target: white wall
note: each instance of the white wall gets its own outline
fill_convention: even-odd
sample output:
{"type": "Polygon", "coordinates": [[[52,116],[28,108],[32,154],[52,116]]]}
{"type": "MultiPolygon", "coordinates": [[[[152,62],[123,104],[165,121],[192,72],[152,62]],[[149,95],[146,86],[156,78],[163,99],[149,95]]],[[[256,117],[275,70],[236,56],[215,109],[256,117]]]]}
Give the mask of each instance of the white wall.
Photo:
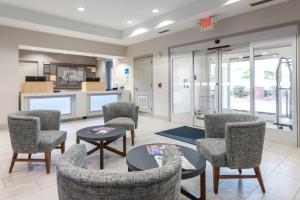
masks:
{"type": "Polygon", "coordinates": [[[113,83],[113,87],[118,87],[125,86],[123,87],[127,90],[133,91],[134,83],[133,81],[134,77],[133,68],[133,64],[130,59],[124,58],[122,59],[113,59],[112,77],[113,83]],[[127,75],[125,73],[125,69],[128,68],[129,70],[128,78],[127,75]]]}
{"type": "Polygon", "coordinates": [[[136,57],[153,54],[153,68],[154,72],[153,76],[154,82],[153,81],[154,89],[154,115],[169,117],[169,95],[170,91],[169,86],[169,68],[168,49],[174,46],[202,41],[213,40],[217,38],[220,38],[252,32],[256,32],[260,30],[269,29],[273,28],[274,26],[287,25],[287,23],[298,24],[300,19],[300,14],[299,10],[300,6],[300,1],[296,0],[280,4],[260,10],[258,10],[223,20],[217,23],[214,30],[207,32],[202,32],[196,28],[186,30],[147,41],[132,45],[127,47],[127,53],[128,59],[132,61],[136,57]],[[159,89],[156,85],[161,81],[163,84],[163,88],[159,89]]]}
{"type": "Polygon", "coordinates": [[[13,28],[2,26],[0,26],[0,92],[1,96],[0,113],[0,126],[5,126],[7,123],[7,114],[18,110],[19,88],[19,78],[18,74],[19,58],[19,45],[23,45],[40,47],[70,51],[82,52],[89,53],[124,57],[126,54],[126,47],[123,46],[107,44],[98,42],[90,41],[55,35],[13,28]]]}

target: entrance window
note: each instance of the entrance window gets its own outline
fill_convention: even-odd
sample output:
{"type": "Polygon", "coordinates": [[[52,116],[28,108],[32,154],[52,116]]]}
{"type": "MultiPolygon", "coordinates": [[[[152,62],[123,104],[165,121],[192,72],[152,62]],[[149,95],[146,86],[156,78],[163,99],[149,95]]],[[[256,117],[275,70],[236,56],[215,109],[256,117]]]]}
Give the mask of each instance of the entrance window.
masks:
{"type": "Polygon", "coordinates": [[[221,71],[222,77],[222,112],[235,112],[250,113],[250,77],[251,79],[250,72],[250,54],[249,50],[240,50],[236,51],[222,52],[222,73],[221,71]]]}
{"type": "Polygon", "coordinates": [[[292,79],[293,67],[293,50],[292,45],[286,45],[288,46],[283,46],[271,48],[267,48],[255,49],[255,96],[255,113],[263,118],[269,122],[268,126],[274,126],[283,129],[288,130],[292,130],[293,126],[293,100],[292,85],[293,77],[292,79]]]}

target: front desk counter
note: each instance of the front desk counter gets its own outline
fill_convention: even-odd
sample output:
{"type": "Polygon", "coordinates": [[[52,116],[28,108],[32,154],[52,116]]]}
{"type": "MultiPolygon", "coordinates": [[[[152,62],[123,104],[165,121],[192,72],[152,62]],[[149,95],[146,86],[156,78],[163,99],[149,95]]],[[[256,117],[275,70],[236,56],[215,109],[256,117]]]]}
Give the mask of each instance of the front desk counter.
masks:
{"type": "Polygon", "coordinates": [[[116,102],[130,102],[130,92],[125,90],[118,90],[114,91],[93,92],[71,91],[67,91],[48,93],[21,93],[20,100],[21,110],[25,111],[30,110],[43,109],[60,110],[62,114],[62,119],[67,119],[84,118],[92,116],[102,115],[102,106],[109,103],[116,102]]]}

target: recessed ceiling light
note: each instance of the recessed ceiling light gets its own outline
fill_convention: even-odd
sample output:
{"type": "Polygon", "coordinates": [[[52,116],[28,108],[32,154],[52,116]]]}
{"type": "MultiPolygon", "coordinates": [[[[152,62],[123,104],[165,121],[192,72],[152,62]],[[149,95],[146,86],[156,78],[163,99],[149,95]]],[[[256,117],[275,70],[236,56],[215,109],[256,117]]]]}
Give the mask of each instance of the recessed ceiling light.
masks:
{"type": "Polygon", "coordinates": [[[238,2],[242,0],[229,0],[222,6],[225,6],[233,4],[238,2]]]}
{"type": "Polygon", "coordinates": [[[149,29],[143,28],[139,28],[137,29],[131,33],[129,37],[133,37],[147,32],[149,31],[149,29]]]}
{"type": "Polygon", "coordinates": [[[167,26],[174,23],[174,21],[170,20],[167,20],[163,21],[156,26],[155,28],[157,29],[162,27],[167,26]]]}
{"type": "Polygon", "coordinates": [[[131,20],[127,21],[127,24],[133,24],[133,21],[129,21],[131,20]]]}
{"type": "Polygon", "coordinates": [[[77,10],[81,12],[84,12],[85,10],[86,9],[82,7],[78,7],[77,10]]]}
{"type": "Polygon", "coordinates": [[[158,13],[159,11],[159,9],[154,9],[153,8],[152,13],[158,13]]]}

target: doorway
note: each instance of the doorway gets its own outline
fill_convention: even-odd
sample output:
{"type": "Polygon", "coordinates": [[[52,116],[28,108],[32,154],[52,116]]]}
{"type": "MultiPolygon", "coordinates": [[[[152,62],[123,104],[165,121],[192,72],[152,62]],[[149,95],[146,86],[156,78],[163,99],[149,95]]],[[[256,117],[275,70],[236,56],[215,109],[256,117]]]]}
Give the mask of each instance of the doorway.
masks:
{"type": "Polygon", "coordinates": [[[206,43],[201,44],[199,49],[194,48],[190,54],[184,53],[173,53],[171,56],[172,95],[171,120],[175,122],[179,122],[184,124],[204,127],[204,115],[211,113],[241,113],[257,115],[267,122],[267,129],[268,137],[279,141],[284,139],[288,143],[297,143],[297,88],[296,53],[296,36],[286,37],[285,38],[240,44],[228,44],[217,47],[209,47],[205,48],[206,43]]]}
{"type": "Polygon", "coordinates": [[[135,93],[134,91],[136,105],[137,104],[139,107],[141,112],[147,113],[148,114],[152,114],[153,106],[153,87],[152,89],[153,81],[153,66],[152,61],[153,57],[151,56],[146,56],[148,57],[143,57],[134,59],[134,83],[135,93]]]}

